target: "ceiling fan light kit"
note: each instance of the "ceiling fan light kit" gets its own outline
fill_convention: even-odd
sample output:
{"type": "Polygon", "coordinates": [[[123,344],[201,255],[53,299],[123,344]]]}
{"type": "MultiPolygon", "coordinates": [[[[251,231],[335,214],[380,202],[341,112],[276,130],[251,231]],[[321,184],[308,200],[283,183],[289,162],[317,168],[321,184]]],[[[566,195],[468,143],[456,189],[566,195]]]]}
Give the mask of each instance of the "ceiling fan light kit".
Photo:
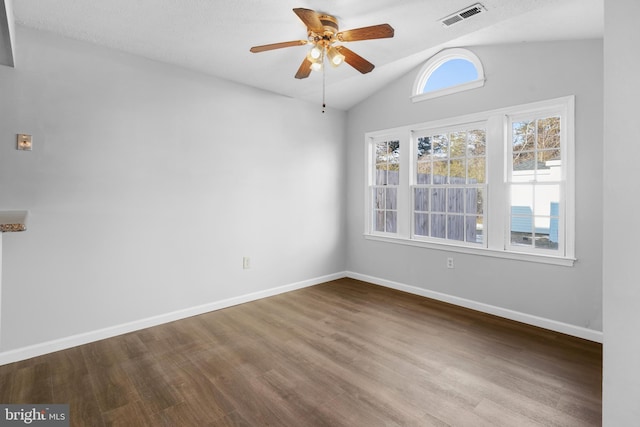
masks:
{"type": "Polygon", "coordinates": [[[344,60],[345,58],[335,47],[331,46],[327,51],[327,56],[331,65],[336,66],[340,65],[344,60]]]}
{"type": "MultiPolygon", "coordinates": [[[[313,44],[303,60],[294,78],[301,79],[309,77],[311,71],[324,71],[325,57],[332,66],[336,67],[345,62],[363,74],[369,73],[375,68],[373,64],[342,45],[333,45],[337,42],[348,42],[384,38],[390,38],[394,36],[394,29],[388,24],[382,24],[339,32],[338,20],[333,16],[317,12],[313,10],[302,8],[294,8],[294,12],[307,27],[307,39],[256,46],[252,47],[249,51],[256,53],[282,48],[313,44]]],[[[323,79],[323,113],[324,109],[324,77],[323,79]]]]}

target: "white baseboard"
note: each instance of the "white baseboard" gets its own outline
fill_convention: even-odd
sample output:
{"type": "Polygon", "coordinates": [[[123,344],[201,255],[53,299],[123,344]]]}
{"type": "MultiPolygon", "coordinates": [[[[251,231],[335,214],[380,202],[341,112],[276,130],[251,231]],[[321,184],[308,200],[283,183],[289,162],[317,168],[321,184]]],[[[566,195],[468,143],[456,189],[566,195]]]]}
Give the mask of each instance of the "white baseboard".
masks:
{"type": "Polygon", "coordinates": [[[603,333],[598,331],[565,323],[507,309],[466,299],[388,280],[348,271],[345,276],[355,279],[402,291],[449,303],[489,314],[558,332],[588,340],[600,343],[603,343],[603,333]]]}
{"type": "Polygon", "coordinates": [[[225,308],[253,301],[291,291],[346,277],[346,273],[340,272],[274,288],[209,303],[156,316],[85,333],[37,344],[0,353],[0,365],[11,363],[53,352],[62,350],[135,331],[225,308]]]}
{"type": "Polygon", "coordinates": [[[127,323],[12,350],[0,352],[0,365],[11,363],[57,351],[147,328],[252,301],[342,278],[347,277],[453,304],[489,314],[596,342],[603,343],[603,333],[598,331],[478,302],[388,280],[348,271],[319,277],[295,283],[205,304],[127,323]]]}

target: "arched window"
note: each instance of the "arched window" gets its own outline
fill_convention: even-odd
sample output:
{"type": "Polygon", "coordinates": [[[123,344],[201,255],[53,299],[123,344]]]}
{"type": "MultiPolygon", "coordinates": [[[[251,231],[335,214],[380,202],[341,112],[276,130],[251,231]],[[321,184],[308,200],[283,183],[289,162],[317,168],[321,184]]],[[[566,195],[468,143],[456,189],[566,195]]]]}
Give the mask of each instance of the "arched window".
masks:
{"type": "Polygon", "coordinates": [[[444,50],[430,58],[421,69],[415,82],[412,94],[412,100],[416,102],[442,96],[483,86],[485,80],[483,67],[478,57],[469,50],[460,48],[453,48],[444,50]]]}

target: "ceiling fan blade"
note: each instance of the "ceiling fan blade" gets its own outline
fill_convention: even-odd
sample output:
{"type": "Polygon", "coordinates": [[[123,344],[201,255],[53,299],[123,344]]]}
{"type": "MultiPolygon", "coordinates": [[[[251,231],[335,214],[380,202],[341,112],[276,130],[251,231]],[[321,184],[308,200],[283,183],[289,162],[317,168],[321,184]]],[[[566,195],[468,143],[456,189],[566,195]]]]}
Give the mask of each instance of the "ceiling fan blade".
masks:
{"type": "Polygon", "coordinates": [[[376,67],[371,63],[349,49],[343,46],[334,46],[337,51],[344,56],[344,60],[350,65],[357,70],[363,74],[369,73],[376,67]]]}
{"type": "Polygon", "coordinates": [[[299,68],[295,76],[296,79],[303,79],[309,77],[310,74],[312,70],[311,65],[312,67],[312,63],[306,56],[299,68]]]}
{"type": "Polygon", "coordinates": [[[251,52],[256,53],[277,49],[304,45],[308,43],[306,40],[296,40],[298,41],[293,41],[276,43],[258,46],[255,46],[250,49],[251,52]]]}
{"type": "Polygon", "coordinates": [[[303,22],[307,27],[310,30],[317,33],[324,33],[324,28],[320,20],[320,16],[316,11],[308,9],[302,8],[294,8],[293,10],[296,14],[303,22]]]}
{"type": "Polygon", "coordinates": [[[392,38],[394,35],[394,29],[388,24],[382,24],[378,25],[343,31],[336,34],[336,38],[340,41],[347,42],[364,40],[386,38],[392,38]]]}

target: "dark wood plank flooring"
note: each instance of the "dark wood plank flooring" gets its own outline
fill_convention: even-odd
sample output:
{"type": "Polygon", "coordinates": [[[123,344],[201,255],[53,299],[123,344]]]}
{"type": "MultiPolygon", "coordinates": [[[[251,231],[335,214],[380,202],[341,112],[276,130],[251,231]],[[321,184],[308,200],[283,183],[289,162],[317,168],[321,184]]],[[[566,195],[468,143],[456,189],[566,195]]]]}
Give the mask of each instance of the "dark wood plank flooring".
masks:
{"type": "Polygon", "coordinates": [[[71,426],[476,426],[597,426],[601,424],[602,345],[350,279],[342,279],[11,364],[0,366],[0,403],[70,403],[71,426]]]}

